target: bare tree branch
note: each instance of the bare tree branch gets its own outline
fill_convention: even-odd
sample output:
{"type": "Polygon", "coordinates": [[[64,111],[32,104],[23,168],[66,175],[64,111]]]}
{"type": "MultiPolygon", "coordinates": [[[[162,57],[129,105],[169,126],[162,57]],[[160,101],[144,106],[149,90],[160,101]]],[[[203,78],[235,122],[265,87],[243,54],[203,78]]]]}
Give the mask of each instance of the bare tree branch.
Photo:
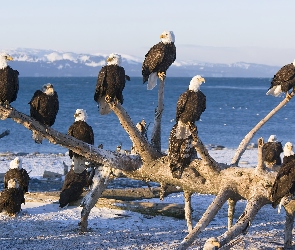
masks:
{"type": "Polygon", "coordinates": [[[162,116],[164,109],[164,89],[165,81],[160,80],[159,88],[158,93],[158,105],[155,111],[154,125],[152,133],[151,142],[151,143],[155,149],[156,148],[159,151],[161,151],[161,122],[162,116]]]}
{"type": "Polygon", "coordinates": [[[244,138],[241,142],[232,160],[231,164],[234,165],[238,165],[240,159],[250,141],[259,129],[276,113],[283,107],[294,97],[295,93],[295,91],[294,91],[290,93],[290,97],[289,98],[285,98],[282,102],[278,104],[276,108],[275,108],[258,123],[244,138]]]}

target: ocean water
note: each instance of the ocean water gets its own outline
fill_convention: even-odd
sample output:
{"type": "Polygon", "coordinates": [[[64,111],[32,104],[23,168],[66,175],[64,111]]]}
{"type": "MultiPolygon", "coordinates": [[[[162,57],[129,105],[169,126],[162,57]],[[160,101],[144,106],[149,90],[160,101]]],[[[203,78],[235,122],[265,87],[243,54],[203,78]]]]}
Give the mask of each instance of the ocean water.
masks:
{"type": "MultiPolygon", "coordinates": [[[[247,133],[264,117],[283,100],[283,97],[277,98],[265,94],[270,85],[270,79],[264,78],[206,78],[206,82],[200,88],[207,98],[207,107],[197,124],[199,135],[204,144],[221,145],[228,148],[236,148],[247,133]]],[[[88,122],[93,128],[95,135],[95,145],[103,144],[105,149],[115,150],[117,145],[122,144],[122,149],[130,149],[132,144],[127,134],[122,128],[117,117],[113,113],[103,116],[99,114],[97,106],[93,98],[96,82],[96,77],[65,77],[61,78],[51,77],[20,77],[20,87],[17,100],[11,105],[19,111],[29,115],[29,102],[35,90],[40,89],[44,83],[52,83],[59,96],[60,108],[53,129],[66,134],[69,127],[74,121],[73,113],[79,108],[86,109],[88,114],[88,122]]],[[[132,77],[130,82],[127,82],[123,93],[124,97],[123,106],[135,124],[144,118],[149,126],[148,134],[150,139],[153,123],[154,111],[157,105],[158,87],[151,91],[146,90],[146,86],[140,77],[132,77]]],[[[47,153],[64,153],[68,150],[60,146],[51,144],[45,139],[41,145],[35,143],[31,138],[32,133],[21,125],[14,122],[10,119],[0,120],[0,133],[7,129],[11,130],[10,135],[0,139],[0,152],[21,152],[30,153],[34,152],[47,153]]],[[[273,117],[258,131],[251,142],[256,144],[258,138],[262,136],[266,142],[270,134],[275,134],[283,144],[289,141],[295,143],[294,122],[295,100],[292,100],[273,117]]],[[[168,149],[168,140],[170,131],[175,122],[176,105],[179,95],[187,89],[191,78],[171,78],[167,77],[165,82],[164,103],[164,111],[162,119],[162,150],[168,149]]]]}

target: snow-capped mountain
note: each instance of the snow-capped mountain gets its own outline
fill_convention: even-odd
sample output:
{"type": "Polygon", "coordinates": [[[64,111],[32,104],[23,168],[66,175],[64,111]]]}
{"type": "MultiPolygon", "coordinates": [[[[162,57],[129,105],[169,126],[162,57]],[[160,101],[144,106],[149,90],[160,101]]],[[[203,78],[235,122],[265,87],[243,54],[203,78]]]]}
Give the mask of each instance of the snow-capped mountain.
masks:
{"type": "MultiPolygon", "coordinates": [[[[24,48],[5,50],[8,53],[14,58],[14,62],[10,62],[11,67],[18,70],[21,76],[47,76],[51,77],[56,76],[62,77],[67,76],[97,76],[99,71],[106,63],[107,54],[81,54],[70,52],[63,52],[51,50],[28,49],[24,48]]],[[[189,61],[179,61],[177,59],[167,72],[167,76],[176,77],[191,77],[197,74],[199,74],[205,77],[272,77],[278,71],[279,67],[257,64],[240,62],[231,64],[218,64],[189,61]]],[[[141,76],[141,69],[143,58],[138,58],[128,55],[121,54],[122,58],[122,65],[129,76],[141,76]]]]}

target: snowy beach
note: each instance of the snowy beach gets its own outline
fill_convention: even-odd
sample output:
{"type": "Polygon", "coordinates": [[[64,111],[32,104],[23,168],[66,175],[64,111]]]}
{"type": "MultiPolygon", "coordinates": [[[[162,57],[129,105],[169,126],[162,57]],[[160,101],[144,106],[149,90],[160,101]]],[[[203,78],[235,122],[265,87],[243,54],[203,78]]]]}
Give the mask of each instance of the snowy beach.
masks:
{"type": "MultiPolygon", "coordinates": [[[[22,206],[22,211],[16,218],[10,218],[5,213],[0,213],[1,232],[0,236],[2,249],[102,249],[175,249],[187,234],[187,229],[185,220],[162,216],[150,216],[129,211],[94,207],[91,211],[89,219],[89,231],[84,234],[79,234],[79,226],[81,207],[69,206],[61,211],[58,207],[57,200],[50,200],[39,202],[31,202],[27,200],[26,204],[22,206]]],[[[239,237],[237,241],[230,249],[275,249],[283,246],[285,212],[283,208],[280,214],[275,210],[270,205],[266,205],[257,215],[247,234],[239,237]]],[[[28,154],[20,156],[23,161],[23,167],[29,172],[31,177],[41,179],[45,170],[63,174],[63,162],[70,165],[69,155],[59,154],[28,154]]],[[[227,227],[227,206],[226,203],[215,218],[199,236],[195,243],[190,249],[201,249],[208,237],[218,236],[225,232],[227,227]]],[[[214,197],[213,195],[194,194],[192,200],[194,211],[193,215],[194,223],[198,221],[214,197]]],[[[215,150],[211,149],[208,153],[217,161],[221,163],[230,163],[235,151],[231,149],[215,150]]],[[[240,167],[255,167],[257,163],[257,149],[246,150],[240,161],[240,167]]],[[[0,154],[0,173],[6,172],[9,166],[9,162],[16,156],[12,154],[0,154]]],[[[170,194],[162,203],[184,203],[183,193],[170,194]]],[[[246,202],[241,200],[237,205],[234,221],[238,219],[244,209],[246,202]]],[[[159,199],[150,199],[144,201],[155,202],[160,202],[159,199]]]]}

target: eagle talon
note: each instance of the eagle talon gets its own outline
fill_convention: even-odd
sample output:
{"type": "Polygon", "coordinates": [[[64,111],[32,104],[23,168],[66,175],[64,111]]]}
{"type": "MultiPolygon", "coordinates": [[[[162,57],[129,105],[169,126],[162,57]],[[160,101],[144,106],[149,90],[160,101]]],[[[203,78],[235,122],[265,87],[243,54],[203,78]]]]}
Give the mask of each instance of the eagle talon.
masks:
{"type": "Polygon", "coordinates": [[[286,94],[286,98],[289,102],[290,101],[292,97],[290,93],[288,91],[286,94]]]}
{"type": "Polygon", "coordinates": [[[164,81],[166,77],[166,76],[165,72],[158,72],[158,76],[161,81],[164,81]]]}
{"type": "Polygon", "coordinates": [[[113,100],[112,99],[109,95],[106,95],[105,98],[106,102],[109,103],[113,100]]]}

